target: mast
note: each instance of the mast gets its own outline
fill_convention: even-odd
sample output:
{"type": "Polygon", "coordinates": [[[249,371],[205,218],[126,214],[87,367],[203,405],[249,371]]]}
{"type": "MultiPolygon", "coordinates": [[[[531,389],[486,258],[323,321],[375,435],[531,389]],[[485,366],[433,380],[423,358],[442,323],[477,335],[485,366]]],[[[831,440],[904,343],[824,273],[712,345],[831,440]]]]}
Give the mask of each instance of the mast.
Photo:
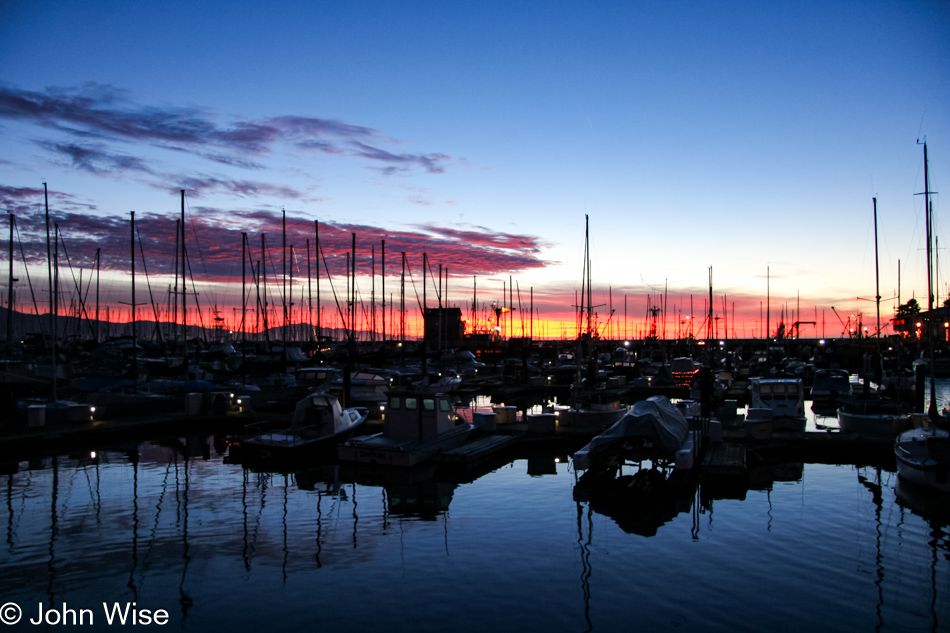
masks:
{"type": "Polygon", "coordinates": [[[307,321],[309,333],[311,337],[313,333],[313,309],[312,294],[311,277],[312,273],[311,268],[311,254],[309,238],[307,238],[306,241],[307,263],[307,282],[308,304],[308,316],[307,321]]]}
{"type": "Polygon", "coordinates": [[[185,370],[185,377],[187,380],[188,374],[188,352],[187,329],[186,270],[185,227],[185,190],[181,188],[180,193],[180,239],[181,261],[182,297],[181,303],[183,354],[183,366],[185,370]]]}
{"type": "Polygon", "coordinates": [[[130,251],[131,291],[131,301],[130,305],[132,330],[132,345],[130,354],[132,365],[133,387],[133,393],[137,393],[138,375],[137,368],[137,361],[135,353],[137,344],[136,327],[135,267],[134,265],[135,255],[135,224],[134,219],[135,215],[135,211],[130,211],[131,228],[130,251]]]}
{"type": "Polygon", "coordinates": [[[319,223],[315,219],[314,223],[315,229],[315,253],[317,261],[317,325],[316,336],[319,349],[322,330],[321,310],[320,291],[320,267],[321,255],[319,237],[319,223]]]}
{"type": "Polygon", "coordinates": [[[95,330],[95,342],[98,346],[99,340],[99,329],[100,325],[99,304],[100,278],[100,263],[101,249],[97,247],[96,252],[96,293],[95,316],[96,323],[95,330]]]}
{"type": "Polygon", "coordinates": [[[381,240],[381,281],[382,303],[382,342],[385,346],[386,338],[386,309],[385,286],[385,240],[381,240]]]}
{"type": "Polygon", "coordinates": [[[14,233],[15,217],[13,213],[9,213],[10,232],[9,241],[9,264],[7,312],[6,335],[8,352],[12,358],[13,346],[12,321],[13,317],[14,299],[14,291],[13,287],[14,281],[14,233]]]}
{"type": "Polygon", "coordinates": [[[263,303],[261,307],[263,315],[263,328],[268,352],[270,352],[269,328],[268,323],[268,310],[269,306],[266,285],[266,234],[261,233],[261,238],[262,256],[258,263],[258,270],[263,298],[263,303]]]}
{"type": "Polygon", "coordinates": [[[242,355],[242,385],[246,385],[246,357],[247,351],[246,328],[246,274],[247,252],[247,233],[242,231],[242,303],[241,307],[242,355]]]}
{"type": "Polygon", "coordinates": [[[287,293],[287,278],[286,267],[287,255],[286,232],[286,213],[282,207],[282,289],[282,308],[283,312],[282,331],[282,342],[284,350],[284,358],[285,364],[287,359],[287,326],[288,316],[287,293]]]}
{"type": "Polygon", "coordinates": [[[427,303],[426,296],[426,270],[428,266],[427,253],[423,252],[423,278],[422,282],[423,290],[422,316],[423,324],[422,351],[422,371],[424,377],[427,372],[426,317],[426,307],[427,303]]]}
{"type": "Polygon", "coordinates": [[[880,333],[881,329],[880,318],[880,301],[881,299],[879,283],[878,248],[878,234],[876,197],[873,197],[874,229],[875,257],[875,281],[876,289],[875,293],[876,309],[876,323],[878,343],[878,350],[880,354],[880,333]]]}
{"type": "Polygon", "coordinates": [[[59,233],[58,228],[58,223],[54,223],[54,250],[53,269],[54,273],[53,282],[53,333],[52,380],[53,398],[54,402],[58,400],[57,391],[58,357],[57,351],[58,345],[58,281],[59,277],[58,260],[59,233]]]}
{"type": "MultiPolygon", "coordinates": [[[[52,340],[54,340],[56,327],[53,294],[53,284],[52,253],[50,239],[50,226],[47,182],[43,182],[44,190],[45,220],[47,252],[48,272],[49,308],[50,329],[52,340]]],[[[54,342],[52,355],[55,357],[55,344],[54,342]]]]}
{"type": "Polygon", "coordinates": [[[935,390],[935,372],[933,312],[934,299],[933,282],[933,262],[932,239],[933,220],[930,199],[928,157],[926,139],[923,143],[924,155],[925,189],[925,210],[927,243],[926,247],[927,259],[928,285],[928,332],[930,379],[930,393],[928,414],[931,421],[935,424],[938,417],[935,390]]]}

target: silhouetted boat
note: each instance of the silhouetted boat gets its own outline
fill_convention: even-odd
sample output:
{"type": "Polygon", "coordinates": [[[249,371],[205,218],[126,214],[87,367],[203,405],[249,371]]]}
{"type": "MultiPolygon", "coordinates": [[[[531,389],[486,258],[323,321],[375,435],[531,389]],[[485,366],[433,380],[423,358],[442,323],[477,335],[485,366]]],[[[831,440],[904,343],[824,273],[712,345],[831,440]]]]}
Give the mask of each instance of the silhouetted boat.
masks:
{"type": "MultiPolygon", "coordinates": [[[[330,445],[349,437],[367,419],[367,409],[354,407],[344,409],[336,396],[322,393],[307,396],[298,402],[294,412],[291,427],[283,430],[260,433],[247,438],[231,442],[231,456],[237,461],[248,461],[290,459],[319,446],[330,445]]],[[[249,425],[248,429],[253,429],[255,425],[249,425]]]]}
{"type": "Polygon", "coordinates": [[[341,444],[337,450],[340,461],[370,463],[390,466],[411,467],[429,460],[435,455],[461,446],[474,428],[473,424],[459,421],[446,394],[434,394],[423,391],[393,391],[388,394],[384,414],[384,431],[368,436],[353,438],[341,444]]]}

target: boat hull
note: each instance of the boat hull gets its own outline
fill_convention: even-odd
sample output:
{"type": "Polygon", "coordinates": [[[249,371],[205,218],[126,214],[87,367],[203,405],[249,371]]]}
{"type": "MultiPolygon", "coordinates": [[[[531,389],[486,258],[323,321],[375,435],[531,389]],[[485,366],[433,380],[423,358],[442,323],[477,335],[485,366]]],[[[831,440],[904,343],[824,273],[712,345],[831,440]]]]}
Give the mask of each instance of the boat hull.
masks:
{"type": "Polygon", "coordinates": [[[854,413],[839,409],[838,414],[839,426],[842,432],[881,437],[893,437],[906,430],[910,425],[910,416],[900,414],[868,414],[854,413]]]}
{"type": "Polygon", "coordinates": [[[626,414],[630,407],[619,405],[615,408],[595,409],[566,409],[558,412],[558,426],[571,428],[600,430],[612,425],[626,414]]]}
{"type": "Polygon", "coordinates": [[[387,438],[383,433],[350,439],[338,446],[338,456],[341,461],[407,468],[426,462],[436,455],[459,447],[466,442],[475,425],[469,424],[461,424],[451,431],[440,435],[435,441],[420,443],[415,441],[387,438]]]}
{"type": "Polygon", "coordinates": [[[950,459],[946,453],[950,440],[950,431],[930,428],[909,429],[900,434],[895,441],[895,454],[898,473],[901,479],[942,492],[950,493],[950,459]],[[935,449],[938,445],[942,447],[939,451],[935,449]]]}

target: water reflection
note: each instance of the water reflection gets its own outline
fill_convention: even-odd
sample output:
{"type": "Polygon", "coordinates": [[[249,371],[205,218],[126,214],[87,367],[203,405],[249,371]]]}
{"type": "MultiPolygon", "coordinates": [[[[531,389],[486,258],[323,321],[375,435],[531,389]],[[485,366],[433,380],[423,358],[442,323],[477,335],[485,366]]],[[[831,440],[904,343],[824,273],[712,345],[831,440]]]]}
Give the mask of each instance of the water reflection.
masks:
{"type": "Polygon", "coordinates": [[[586,472],[574,487],[574,497],[576,501],[588,503],[592,510],[610,518],[626,533],[648,537],[655,536],[660,527],[672,521],[677,515],[690,512],[698,485],[698,473],[663,468],[647,462],[646,466],[640,464],[626,465],[627,470],[633,469],[632,474],[624,474],[625,465],[617,464],[602,470],[586,472]]]}
{"type": "Polygon", "coordinates": [[[651,606],[636,615],[643,630],[669,629],[671,621],[690,629],[757,630],[780,617],[795,629],[824,620],[829,627],[884,630],[938,629],[950,620],[950,501],[906,485],[888,468],[761,462],[740,486],[664,470],[649,463],[620,465],[595,477],[577,476],[563,455],[534,454],[485,472],[449,477],[432,467],[407,471],[318,463],[290,472],[255,470],[224,462],[213,437],[186,438],[20,462],[6,477],[1,589],[6,602],[83,605],[98,600],[126,600],[169,610],[177,627],[199,630],[251,624],[271,630],[350,630],[386,625],[393,629],[482,631],[508,627],[587,631],[616,630],[629,625],[630,564],[651,582],[636,584],[637,601],[651,606]],[[777,606],[752,589],[778,577],[782,596],[777,606]],[[375,610],[357,608],[367,591],[373,591],[375,610]],[[680,598],[684,582],[691,587],[687,606],[680,598]],[[457,597],[445,587],[463,586],[457,597]],[[815,594],[816,581],[827,590],[815,594]]]}

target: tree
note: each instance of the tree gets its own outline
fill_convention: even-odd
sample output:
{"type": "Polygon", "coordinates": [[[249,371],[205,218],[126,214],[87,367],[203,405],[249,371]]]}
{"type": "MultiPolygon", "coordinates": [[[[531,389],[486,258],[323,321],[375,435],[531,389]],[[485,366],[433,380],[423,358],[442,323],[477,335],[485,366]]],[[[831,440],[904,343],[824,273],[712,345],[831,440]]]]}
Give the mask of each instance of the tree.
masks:
{"type": "Polygon", "coordinates": [[[899,306],[897,310],[897,316],[910,316],[919,314],[921,310],[920,306],[916,299],[912,298],[904,304],[899,306]]]}

